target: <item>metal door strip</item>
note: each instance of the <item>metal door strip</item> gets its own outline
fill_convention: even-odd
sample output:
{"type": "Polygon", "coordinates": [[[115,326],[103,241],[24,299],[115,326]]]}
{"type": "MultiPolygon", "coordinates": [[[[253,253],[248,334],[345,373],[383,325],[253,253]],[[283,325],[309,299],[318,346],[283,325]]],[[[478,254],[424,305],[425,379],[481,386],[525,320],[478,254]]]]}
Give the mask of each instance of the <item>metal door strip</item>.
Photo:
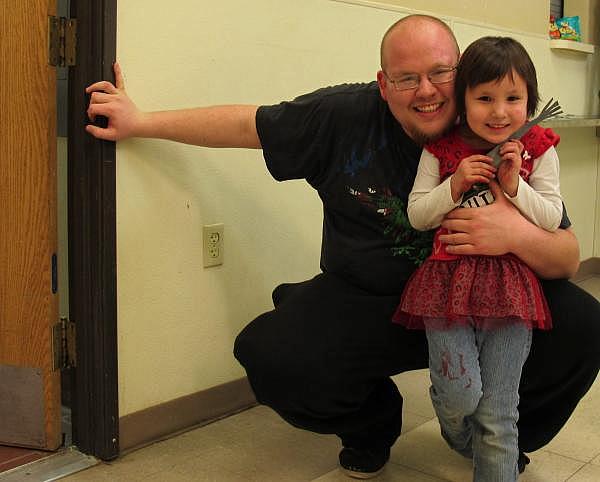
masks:
{"type": "Polygon", "coordinates": [[[47,482],[54,481],[98,464],[99,460],[91,456],[83,454],[74,448],[68,448],[63,451],[4,472],[0,473],[0,482],[47,482]]]}

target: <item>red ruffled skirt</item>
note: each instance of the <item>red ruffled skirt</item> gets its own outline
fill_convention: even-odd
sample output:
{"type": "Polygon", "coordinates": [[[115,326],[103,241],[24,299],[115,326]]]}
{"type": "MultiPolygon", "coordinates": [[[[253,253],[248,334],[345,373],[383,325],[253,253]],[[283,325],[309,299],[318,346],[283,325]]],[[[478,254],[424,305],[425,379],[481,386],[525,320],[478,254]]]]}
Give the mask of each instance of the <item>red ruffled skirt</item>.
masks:
{"type": "Polygon", "coordinates": [[[412,276],[407,283],[400,302],[392,320],[410,329],[424,329],[424,319],[435,319],[441,329],[461,324],[489,328],[493,328],[494,324],[523,323],[532,328],[551,329],[551,319],[550,312],[538,279],[529,267],[512,254],[502,256],[460,256],[454,260],[438,260],[429,258],[412,276]]]}

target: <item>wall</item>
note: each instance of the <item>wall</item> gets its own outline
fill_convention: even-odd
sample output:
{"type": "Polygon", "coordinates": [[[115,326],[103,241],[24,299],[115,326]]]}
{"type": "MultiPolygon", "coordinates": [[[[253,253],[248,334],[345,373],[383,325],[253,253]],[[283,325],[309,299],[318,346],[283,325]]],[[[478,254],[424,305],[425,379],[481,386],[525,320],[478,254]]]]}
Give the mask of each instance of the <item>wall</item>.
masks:
{"type": "MultiPolygon", "coordinates": [[[[301,181],[278,184],[267,174],[260,151],[196,148],[163,141],[135,139],[117,144],[118,302],[120,416],[245,376],[230,352],[235,335],[251,319],[271,307],[270,292],[277,283],[306,279],[318,272],[321,219],[321,207],[317,196],[301,181]],[[225,223],[225,263],[219,267],[202,269],[202,224],[225,223]]],[[[387,27],[409,10],[391,4],[380,8],[327,0],[191,1],[130,0],[118,2],[118,57],[124,69],[128,92],[144,111],[225,103],[274,103],[331,83],[373,80],[378,69],[379,41],[387,27]]],[[[557,96],[568,113],[582,114],[599,108],[589,103],[598,58],[550,52],[544,33],[517,33],[530,50],[540,70],[544,97],[557,96]]],[[[590,154],[598,145],[593,133],[580,131],[574,143],[564,142],[561,153],[569,212],[582,239],[584,257],[592,256],[593,228],[581,227],[589,218],[579,205],[580,181],[595,191],[595,159],[590,154]],[[581,160],[569,154],[583,152],[581,160]],[[573,165],[577,167],[575,176],[569,174],[573,165]]],[[[497,28],[457,18],[499,11],[511,12],[511,19],[538,25],[537,9],[523,13],[524,1],[508,0],[496,7],[496,2],[428,2],[432,9],[454,17],[447,17],[463,47],[479,36],[490,33],[507,34],[509,22],[497,28]]],[[[421,9],[422,2],[394,2],[421,9]]],[[[546,24],[545,3],[538,13],[546,24]]]]}
{"type": "Polygon", "coordinates": [[[560,172],[561,191],[566,204],[569,216],[573,224],[573,229],[577,235],[579,241],[582,259],[586,259],[599,256],[600,229],[596,222],[598,212],[599,198],[598,175],[600,138],[596,137],[594,128],[564,128],[556,130],[562,138],[557,150],[561,160],[560,172]]]}
{"type": "Polygon", "coordinates": [[[600,44],[600,0],[564,0],[564,16],[579,16],[582,38],[583,42],[591,43],[596,45],[600,44]]]}
{"type": "Polygon", "coordinates": [[[526,2],[517,2],[513,0],[506,2],[492,0],[458,1],[436,0],[382,0],[378,2],[362,1],[352,2],[352,0],[348,3],[383,5],[388,5],[408,9],[414,12],[434,13],[438,16],[450,16],[477,23],[483,23],[499,27],[542,34],[546,33],[548,29],[548,21],[550,9],[550,0],[530,0],[526,2]]]}

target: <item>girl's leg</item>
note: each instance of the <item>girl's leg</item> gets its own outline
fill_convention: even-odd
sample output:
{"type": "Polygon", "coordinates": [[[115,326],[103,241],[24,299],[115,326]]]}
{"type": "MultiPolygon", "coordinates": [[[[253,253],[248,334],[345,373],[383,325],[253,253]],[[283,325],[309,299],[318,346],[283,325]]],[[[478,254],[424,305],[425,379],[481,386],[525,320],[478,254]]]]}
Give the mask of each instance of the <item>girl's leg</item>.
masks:
{"type": "Polygon", "coordinates": [[[481,378],[479,373],[478,352],[476,344],[475,333],[472,327],[464,326],[445,330],[427,329],[426,331],[429,347],[431,387],[430,391],[432,402],[440,423],[442,435],[452,448],[466,457],[472,457],[471,441],[472,437],[472,426],[471,415],[475,412],[482,394],[481,378]]]}
{"type": "Polygon", "coordinates": [[[518,474],[517,462],[518,458],[518,432],[517,428],[519,395],[518,391],[522,368],[529,352],[531,341],[531,330],[520,323],[499,328],[478,331],[476,335],[479,347],[483,396],[473,417],[474,480],[478,482],[513,482],[517,480],[518,474]]]}

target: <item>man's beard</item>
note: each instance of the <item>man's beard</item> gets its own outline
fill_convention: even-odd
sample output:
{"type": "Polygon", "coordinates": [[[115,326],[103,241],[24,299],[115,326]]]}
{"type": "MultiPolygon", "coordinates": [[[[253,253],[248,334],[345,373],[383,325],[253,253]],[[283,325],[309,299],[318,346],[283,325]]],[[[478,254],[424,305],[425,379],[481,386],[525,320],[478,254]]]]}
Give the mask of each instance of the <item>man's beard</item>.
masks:
{"type": "Polygon", "coordinates": [[[426,133],[422,131],[415,128],[410,129],[410,136],[414,142],[421,146],[435,141],[446,135],[454,126],[454,123],[449,123],[449,125],[445,128],[435,133],[426,133]]]}

